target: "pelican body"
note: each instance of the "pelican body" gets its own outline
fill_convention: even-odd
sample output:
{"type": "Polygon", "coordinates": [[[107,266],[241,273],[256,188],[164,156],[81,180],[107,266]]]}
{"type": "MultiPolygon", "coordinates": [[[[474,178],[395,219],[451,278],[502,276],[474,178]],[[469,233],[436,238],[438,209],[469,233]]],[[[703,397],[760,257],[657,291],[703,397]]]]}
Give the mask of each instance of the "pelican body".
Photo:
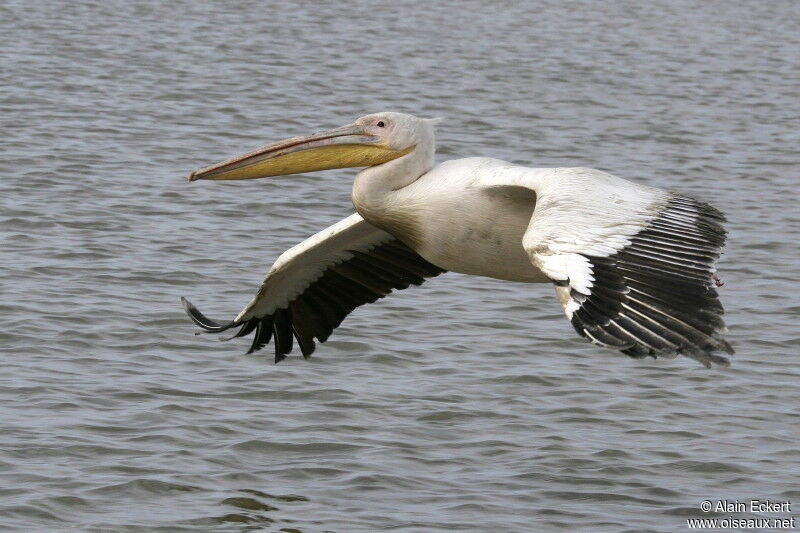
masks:
{"type": "Polygon", "coordinates": [[[633,357],[686,355],[707,365],[729,363],[718,351],[734,352],[721,335],[726,331],[718,298],[714,264],[725,242],[724,216],[713,207],[684,195],[634,183],[598,170],[587,168],[529,168],[482,156],[434,164],[436,121],[399,113],[386,112],[363,116],[353,124],[307,136],[287,139],[191,173],[189,181],[249,179],[359,166],[351,197],[357,212],[283,253],[269,270],[257,294],[233,320],[222,323],[207,318],[184,298],[182,302],[192,320],[206,331],[219,332],[238,327],[235,338],[255,332],[249,354],[274,339],[276,363],[287,356],[295,339],[307,358],[354,308],[447,271],[532,283],[552,283],[564,311],[578,333],[598,345],[619,350],[633,357]]]}

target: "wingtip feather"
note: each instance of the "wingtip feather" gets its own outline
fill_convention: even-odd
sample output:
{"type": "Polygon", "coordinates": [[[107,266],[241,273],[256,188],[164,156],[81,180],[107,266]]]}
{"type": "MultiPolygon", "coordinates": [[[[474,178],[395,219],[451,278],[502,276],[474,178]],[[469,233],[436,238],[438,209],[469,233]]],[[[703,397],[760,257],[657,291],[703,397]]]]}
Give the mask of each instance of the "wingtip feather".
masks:
{"type": "Polygon", "coordinates": [[[217,333],[222,332],[234,326],[235,324],[233,320],[225,323],[221,323],[215,320],[209,318],[204,315],[192,304],[185,297],[181,297],[181,302],[184,309],[189,317],[196,325],[209,332],[217,333]]]}

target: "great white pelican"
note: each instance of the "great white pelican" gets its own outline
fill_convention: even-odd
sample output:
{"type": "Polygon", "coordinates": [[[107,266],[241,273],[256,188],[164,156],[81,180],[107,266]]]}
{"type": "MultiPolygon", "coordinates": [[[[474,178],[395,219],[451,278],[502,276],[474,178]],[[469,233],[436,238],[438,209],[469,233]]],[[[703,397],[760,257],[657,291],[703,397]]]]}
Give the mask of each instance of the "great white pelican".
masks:
{"type": "Polygon", "coordinates": [[[577,332],[594,343],[636,357],[685,355],[705,365],[729,363],[715,351],[734,352],[722,336],[725,331],[714,266],[726,239],[723,214],[708,204],[682,194],[645,186],[590,168],[529,168],[490,158],[474,157],[435,164],[434,121],[391,111],[364,116],[349,125],[303,137],[294,137],[190,173],[189,180],[239,180],[360,166],[351,194],[356,212],[281,254],[270,269],[256,295],[233,320],[222,323],[207,318],[184,298],[183,306],[197,326],[214,333],[239,327],[233,338],[255,333],[248,354],[274,341],[276,363],[292,350],[294,337],[305,358],[315,350],[315,339],[323,343],[348,314],[357,307],[447,271],[532,283],[552,283],[562,308],[577,332]]]}

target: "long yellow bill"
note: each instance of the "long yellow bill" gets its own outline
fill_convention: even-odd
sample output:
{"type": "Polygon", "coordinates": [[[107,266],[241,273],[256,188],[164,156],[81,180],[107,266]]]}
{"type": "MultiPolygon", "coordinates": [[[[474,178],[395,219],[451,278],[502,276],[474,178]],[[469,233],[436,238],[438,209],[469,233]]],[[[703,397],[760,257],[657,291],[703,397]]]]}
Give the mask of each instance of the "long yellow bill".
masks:
{"type": "Polygon", "coordinates": [[[304,137],[296,137],[277,142],[245,154],[193,172],[188,176],[189,182],[201,179],[226,180],[239,180],[293,174],[338,168],[374,166],[395,159],[412,151],[415,147],[399,150],[389,147],[381,137],[368,134],[362,125],[354,124],[304,137]]]}

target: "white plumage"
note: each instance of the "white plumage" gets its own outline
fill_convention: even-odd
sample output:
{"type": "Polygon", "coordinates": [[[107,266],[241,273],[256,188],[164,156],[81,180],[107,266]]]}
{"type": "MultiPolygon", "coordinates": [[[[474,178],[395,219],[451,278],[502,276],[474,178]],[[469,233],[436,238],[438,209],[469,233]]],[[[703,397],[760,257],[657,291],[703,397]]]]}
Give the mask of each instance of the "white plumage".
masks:
{"type": "Polygon", "coordinates": [[[360,215],[354,214],[323,230],[283,253],[270,268],[259,291],[234,320],[238,322],[256,317],[273,314],[278,307],[284,307],[298,296],[312,283],[318,279],[332,266],[353,258],[355,251],[365,252],[381,244],[394,239],[392,235],[365,222],[360,215]]]}
{"type": "Polygon", "coordinates": [[[358,212],[283,253],[273,265],[256,296],[233,321],[222,324],[206,318],[184,299],[184,305],[196,324],[214,332],[240,326],[237,337],[256,331],[251,351],[261,348],[274,334],[276,362],[291,350],[294,337],[306,357],[314,350],[314,340],[324,341],[350,311],[360,305],[448,270],[515,281],[553,283],[565,313],[578,333],[596,343],[636,357],[686,355],[706,364],[728,362],[714,351],[734,352],[721,335],[725,330],[716,289],[713,264],[725,242],[722,214],[707,204],[668,191],[636,184],[599,170],[587,168],[528,168],[489,158],[466,158],[434,165],[433,121],[396,113],[380,113],[363,117],[353,124],[304,138],[294,138],[190,174],[190,179],[241,179],[348,166],[363,166],[354,183],[353,202],[358,212]]]}

